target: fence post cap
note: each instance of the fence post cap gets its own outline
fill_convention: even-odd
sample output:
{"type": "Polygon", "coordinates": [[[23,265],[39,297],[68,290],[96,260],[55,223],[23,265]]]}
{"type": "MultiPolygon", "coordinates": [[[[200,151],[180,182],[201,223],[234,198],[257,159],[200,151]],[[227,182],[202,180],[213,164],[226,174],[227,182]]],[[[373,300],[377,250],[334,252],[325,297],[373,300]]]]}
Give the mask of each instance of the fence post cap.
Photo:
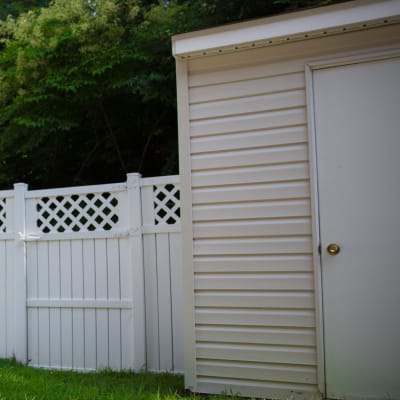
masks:
{"type": "Polygon", "coordinates": [[[18,182],[20,183],[15,183],[14,185],[14,189],[21,188],[27,189],[28,187],[29,186],[25,183],[24,183],[18,182]]]}
{"type": "Polygon", "coordinates": [[[141,174],[139,173],[130,173],[128,174],[127,175],[127,185],[128,189],[130,189],[138,187],[141,178],[141,174]]]}

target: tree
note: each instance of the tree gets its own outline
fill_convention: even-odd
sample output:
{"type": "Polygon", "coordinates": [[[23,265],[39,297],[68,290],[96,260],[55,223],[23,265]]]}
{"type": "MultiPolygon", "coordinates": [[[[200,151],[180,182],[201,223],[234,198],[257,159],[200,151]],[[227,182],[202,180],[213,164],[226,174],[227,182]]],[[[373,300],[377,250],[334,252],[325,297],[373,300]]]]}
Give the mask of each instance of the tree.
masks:
{"type": "Polygon", "coordinates": [[[0,12],[11,11],[16,15],[32,6],[29,11],[0,22],[0,37],[3,48],[0,53],[0,187],[10,186],[16,180],[28,182],[32,187],[55,186],[121,181],[127,171],[138,171],[146,175],[177,173],[177,137],[175,83],[175,64],[171,54],[170,39],[173,34],[283,11],[289,9],[321,3],[321,0],[172,0],[168,1],[142,0],[54,0],[45,8],[47,1],[26,1],[20,2],[7,1],[0,12]],[[16,3],[24,6],[18,10],[16,3]]]}
{"type": "MultiPolygon", "coordinates": [[[[2,33],[5,48],[0,54],[0,157],[2,164],[0,182],[4,184],[16,179],[24,180],[35,186],[75,184],[120,179],[129,170],[145,170],[159,172],[164,168],[174,172],[177,166],[165,164],[176,136],[175,107],[172,97],[173,70],[170,56],[158,62],[151,49],[155,50],[160,34],[158,28],[154,30],[145,13],[149,12],[132,1],[99,0],[94,3],[77,0],[55,0],[49,7],[26,13],[3,24],[2,33]],[[147,157],[153,145],[157,144],[151,157],[147,157]]],[[[170,13],[179,11],[181,7],[168,8],[170,13]]],[[[160,18],[152,11],[149,18],[160,18]]]]}
{"type": "Polygon", "coordinates": [[[48,6],[49,0],[18,0],[20,1],[12,0],[2,0],[0,7],[0,20],[5,20],[8,15],[16,16],[26,11],[31,10],[35,8],[48,6]]]}

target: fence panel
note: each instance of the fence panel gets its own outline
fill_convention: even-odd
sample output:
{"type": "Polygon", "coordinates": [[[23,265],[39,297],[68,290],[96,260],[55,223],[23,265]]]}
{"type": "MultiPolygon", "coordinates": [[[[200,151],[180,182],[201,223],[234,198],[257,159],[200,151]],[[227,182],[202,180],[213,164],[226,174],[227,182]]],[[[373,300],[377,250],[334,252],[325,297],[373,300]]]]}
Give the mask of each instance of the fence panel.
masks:
{"type": "Polygon", "coordinates": [[[4,357],[12,357],[15,353],[15,304],[14,300],[15,296],[15,253],[14,214],[14,191],[1,191],[0,194],[0,355],[4,357]]]}
{"type": "Polygon", "coordinates": [[[182,295],[181,257],[179,180],[177,176],[159,178],[142,179],[143,228],[144,263],[145,269],[146,336],[147,362],[148,369],[157,371],[162,370],[183,371],[183,348],[182,295]]]}
{"type": "Polygon", "coordinates": [[[103,184],[101,187],[89,187],[29,192],[27,196],[27,236],[28,318],[28,358],[30,365],[53,368],[83,370],[110,368],[115,369],[134,368],[132,343],[126,339],[134,337],[132,326],[129,321],[133,319],[132,280],[129,258],[119,253],[129,251],[129,241],[127,219],[127,189],[103,184]],[[122,325],[125,331],[123,336],[121,331],[122,325]],[[122,281],[126,287],[122,291],[122,281]]]}
{"type": "Polygon", "coordinates": [[[15,354],[20,361],[27,360],[31,366],[62,369],[91,370],[107,368],[120,369],[183,370],[181,327],[181,276],[179,208],[179,181],[177,177],[143,179],[137,174],[129,174],[127,183],[73,188],[27,191],[23,185],[13,191],[0,192],[0,357],[10,357],[15,354]],[[23,213],[17,232],[12,223],[20,217],[13,210],[14,196],[23,201],[23,213]],[[15,342],[15,332],[21,324],[16,321],[22,310],[25,314],[25,329],[15,342]],[[26,302],[13,288],[26,284],[26,302]],[[24,245],[23,253],[17,246],[24,245]]]}

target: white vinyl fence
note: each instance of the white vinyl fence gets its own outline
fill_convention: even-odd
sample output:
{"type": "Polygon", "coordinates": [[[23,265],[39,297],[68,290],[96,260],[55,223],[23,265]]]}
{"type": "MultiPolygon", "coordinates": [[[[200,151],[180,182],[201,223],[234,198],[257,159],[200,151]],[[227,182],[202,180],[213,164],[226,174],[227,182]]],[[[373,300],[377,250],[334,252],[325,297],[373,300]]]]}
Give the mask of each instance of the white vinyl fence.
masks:
{"type": "Polygon", "coordinates": [[[175,176],[142,179],[139,174],[128,174],[127,183],[44,190],[28,191],[26,184],[15,184],[14,190],[0,192],[0,357],[14,357],[33,366],[62,369],[91,370],[107,368],[116,369],[138,369],[183,371],[181,245],[180,229],[179,178],[175,176]]]}

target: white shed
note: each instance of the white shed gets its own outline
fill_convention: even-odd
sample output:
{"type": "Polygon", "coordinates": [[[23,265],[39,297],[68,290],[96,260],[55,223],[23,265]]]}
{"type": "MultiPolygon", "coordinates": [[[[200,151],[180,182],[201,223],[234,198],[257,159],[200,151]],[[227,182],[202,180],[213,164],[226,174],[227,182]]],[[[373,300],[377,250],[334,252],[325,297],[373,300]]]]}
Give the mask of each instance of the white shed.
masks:
{"type": "Polygon", "coordinates": [[[400,0],[395,0],[355,1],[175,36],[173,46],[177,70],[182,210],[183,218],[185,333],[185,385],[194,391],[210,393],[230,392],[246,396],[277,398],[323,396],[330,398],[381,398],[400,399],[400,124],[400,0]]]}

